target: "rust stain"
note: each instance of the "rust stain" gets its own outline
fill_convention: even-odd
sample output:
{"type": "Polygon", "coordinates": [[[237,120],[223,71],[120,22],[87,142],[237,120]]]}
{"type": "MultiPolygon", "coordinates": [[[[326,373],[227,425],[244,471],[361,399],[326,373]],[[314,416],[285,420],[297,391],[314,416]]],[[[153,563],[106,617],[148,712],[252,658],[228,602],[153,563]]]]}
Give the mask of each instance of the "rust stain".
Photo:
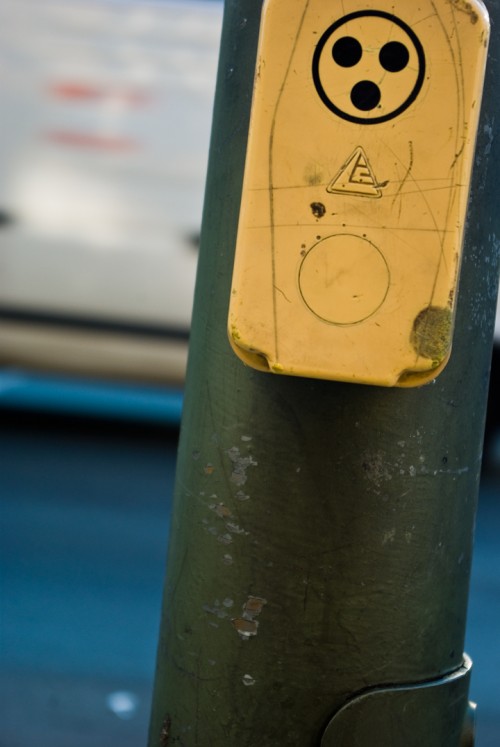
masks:
{"type": "Polygon", "coordinates": [[[260,597],[249,596],[248,599],[243,608],[244,613],[250,617],[254,617],[259,615],[267,602],[268,601],[260,597]]]}
{"type": "Polygon", "coordinates": [[[215,505],[211,505],[210,508],[216,513],[218,517],[223,518],[229,518],[233,515],[230,509],[222,503],[220,503],[215,505]]]}
{"type": "Polygon", "coordinates": [[[244,638],[251,637],[257,635],[258,624],[259,625],[258,621],[252,620],[248,620],[244,618],[236,618],[231,621],[234,627],[240,635],[244,638]]]}
{"type": "Polygon", "coordinates": [[[242,616],[231,620],[232,625],[243,639],[247,640],[251,637],[257,635],[259,623],[255,618],[259,616],[267,602],[265,598],[250,595],[243,606],[243,612],[242,616]]]}

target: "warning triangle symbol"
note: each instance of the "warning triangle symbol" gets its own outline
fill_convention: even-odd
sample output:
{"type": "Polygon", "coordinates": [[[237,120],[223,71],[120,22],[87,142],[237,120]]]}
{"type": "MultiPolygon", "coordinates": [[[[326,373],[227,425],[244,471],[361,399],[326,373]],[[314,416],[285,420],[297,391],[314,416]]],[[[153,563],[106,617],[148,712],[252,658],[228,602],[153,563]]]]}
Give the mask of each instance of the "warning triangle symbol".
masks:
{"type": "Polygon", "coordinates": [[[359,145],[343,165],[337,174],[326,189],[330,193],[337,193],[376,198],[382,197],[382,192],[375,177],[373,170],[365,153],[362,147],[359,145]]]}

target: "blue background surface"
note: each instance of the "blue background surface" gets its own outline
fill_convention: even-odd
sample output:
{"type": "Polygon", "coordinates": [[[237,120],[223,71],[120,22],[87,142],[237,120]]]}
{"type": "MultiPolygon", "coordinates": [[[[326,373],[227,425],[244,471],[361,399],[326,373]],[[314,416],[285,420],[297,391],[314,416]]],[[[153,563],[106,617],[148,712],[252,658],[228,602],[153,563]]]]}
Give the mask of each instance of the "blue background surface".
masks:
{"type": "MultiPolygon", "coordinates": [[[[15,412],[0,412],[0,486],[2,502],[2,614],[0,696],[0,747],[110,747],[138,747],[145,745],[155,658],[178,431],[164,427],[150,427],[99,420],[48,418],[15,412]],[[121,717],[107,705],[110,693],[128,692],[137,704],[121,717]]],[[[482,483],[470,604],[467,650],[475,661],[472,696],[479,704],[477,747],[497,747],[500,743],[500,705],[498,675],[500,668],[500,481],[491,473],[482,483]]]]}

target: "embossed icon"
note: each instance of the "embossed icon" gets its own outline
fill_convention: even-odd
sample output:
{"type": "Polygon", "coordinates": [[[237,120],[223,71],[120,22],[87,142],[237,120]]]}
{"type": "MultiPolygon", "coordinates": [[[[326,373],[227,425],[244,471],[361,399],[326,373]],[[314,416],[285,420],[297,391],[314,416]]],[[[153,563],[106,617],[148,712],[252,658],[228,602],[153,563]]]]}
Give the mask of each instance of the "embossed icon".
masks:
{"type": "Polygon", "coordinates": [[[331,25],[320,38],[313,55],[313,78],[316,89],[321,99],[331,112],[348,121],[360,124],[377,124],[385,122],[403,113],[417,98],[425,78],[425,55],[422,45],[414,31],[405,23],[394,15],[381,11],[367,10],[348,14],[331,25]]]}
{"type": "Polygon", "coordinates": [[[381,187],[386,185],[378,183],[365,151],[360,145],[353,152],[327,187],[328,193],[348,194],[363,197],[373,197],[378,198],[382,197],[382,191],[381,187]]]}

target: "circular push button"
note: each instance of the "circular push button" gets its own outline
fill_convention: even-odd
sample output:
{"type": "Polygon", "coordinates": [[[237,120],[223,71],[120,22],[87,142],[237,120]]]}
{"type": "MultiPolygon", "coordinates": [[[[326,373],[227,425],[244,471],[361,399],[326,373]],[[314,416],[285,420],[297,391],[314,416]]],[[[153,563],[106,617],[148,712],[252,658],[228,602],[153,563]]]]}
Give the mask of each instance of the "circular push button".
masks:
{"type": "Polygon", "coordinates": [[[339,325],[351,325],[364,321],[378,310],[386,298],[390,282],[390,273],[386,260],[378,248],[367,239],[351,234],[337,234],[321,240],[311,248],[302,261],[299,272],[299,285],[302,298],[310,310],[323,321],[339,325]]]}
{"type": "Polygon", "coordinates": [[[328,109],[338,116],[348,121],[361,124],[378,124],[389,120],[401,114],[415,101],[421,89],[425,76],[425,54],[421,43],[412,28],[396,16],[382,11],[364,10],[346,15],[328,27],[321,37],[314,51],[312,69],[314,84],[318,94],[328,109]]]}

